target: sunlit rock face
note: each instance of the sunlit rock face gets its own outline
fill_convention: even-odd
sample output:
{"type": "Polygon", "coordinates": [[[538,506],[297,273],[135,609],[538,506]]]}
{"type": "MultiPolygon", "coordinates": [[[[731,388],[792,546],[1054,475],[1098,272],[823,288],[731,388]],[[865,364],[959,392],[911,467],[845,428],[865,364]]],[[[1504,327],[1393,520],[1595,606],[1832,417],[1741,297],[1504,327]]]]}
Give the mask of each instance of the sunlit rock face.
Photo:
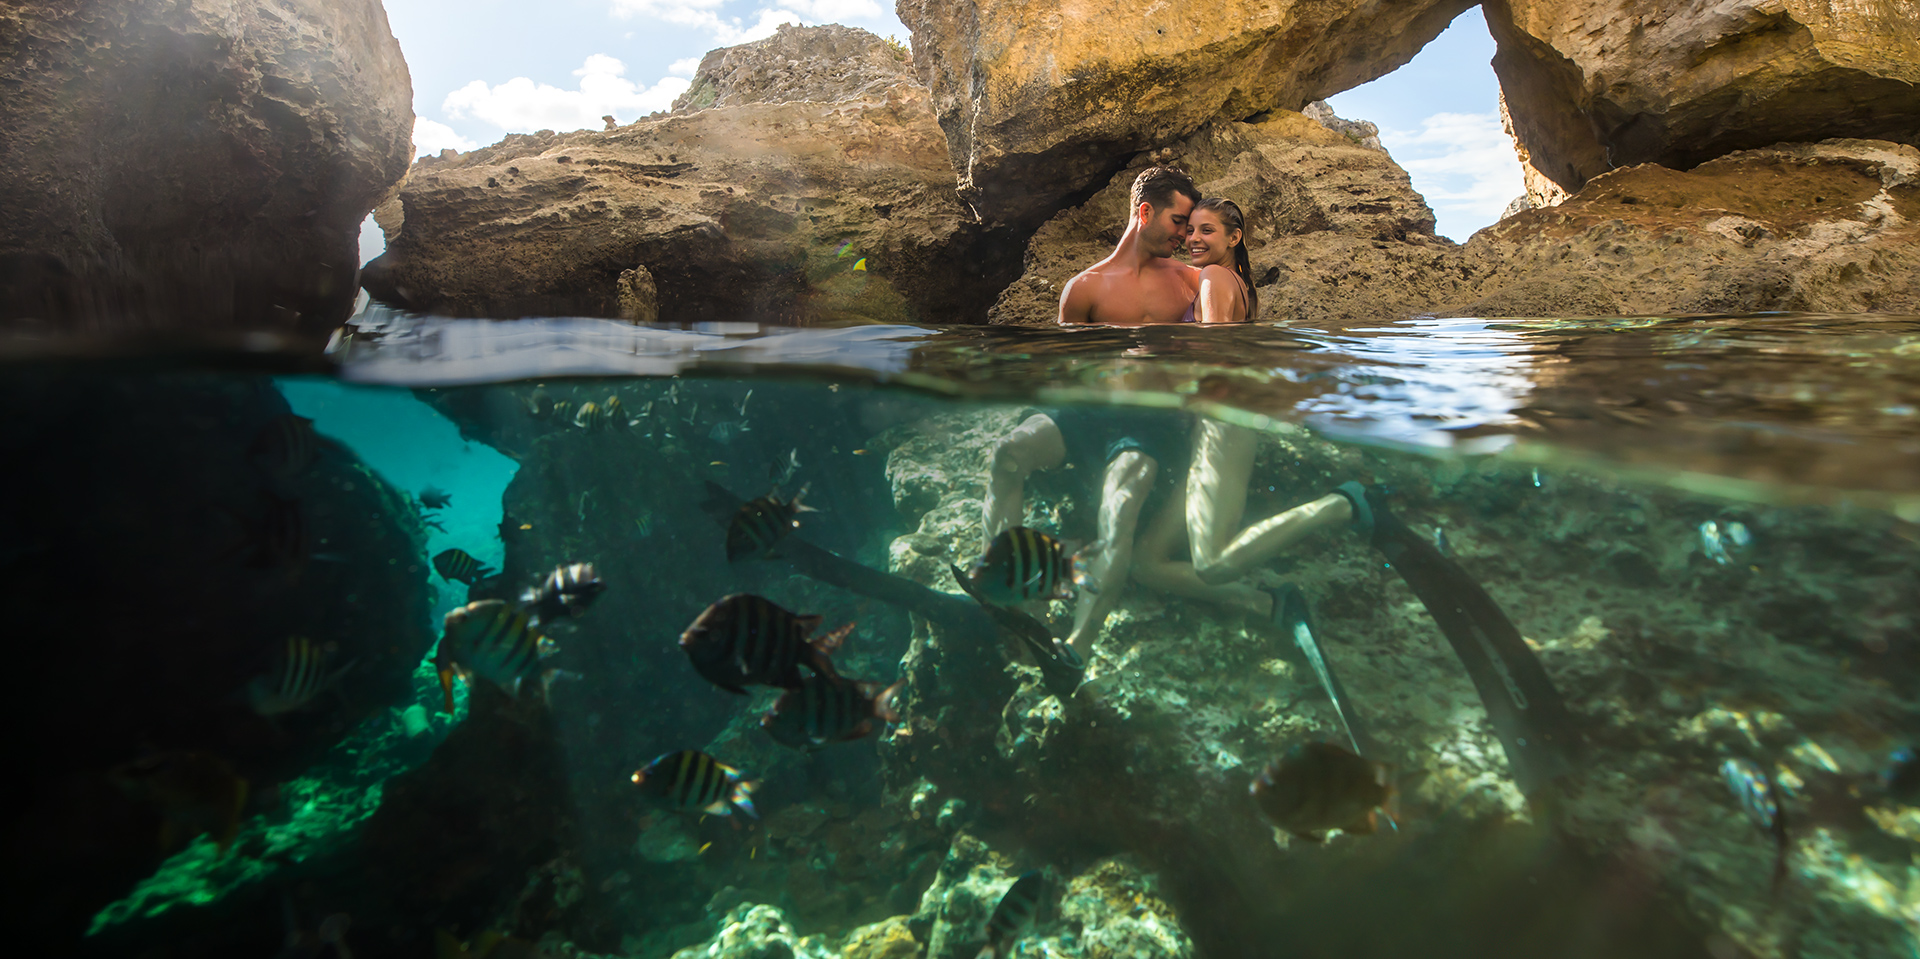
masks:
{"type": "Polygon", "coordinates": [[[1652,162],[1683,169],[1733,151],[1786,142],[1857,136],[1920,145],[1920,33],[1912,0],[1729,0],[1708,4],[1649,4],[1622,0],[1489,0],[1486,20],[1500,48],[1494,62],[1513,120],[1517,141],[1539,171],[1568,192],[1608,169],[1652,162]]]}
{"type": "Polygon", "coordinates": [[[407,169],[413,117],[409,74],[379,0],[320,0],[75,3],[36,0],[0,8],[0,12],[0,319],[33,318],[89,329],[125,324],[269,328],[322,337],[346,315],[354,298],[358,224],[407,169]]]}
{"type": "Polygon", "coordinates": [[[905,46],[880,42],[868,31],[834,24],[805,28],[782,24],[774,36],[762,41],[708,51],[695,72],[688,90],[675,100],[671,112],[682,113],[714,107],[793,101],[833,102],[882,95],[887,88],[914,79],[911,57],[905,46]]]}
{"type": "MultiPolygon", "coordinates": [[[[770,101],[776,83],[728,81],[702,88],[739,103],[639,121],[610,131],[513,135],[488,148],[418,161],[399,192],[405,216],[385,255],[369,267],[366,284],[377,298],[412,309],[464,316],[587,315],[670,320],[731,319],[803,322],[835,317],[895,322],[977,319],[1012,274],[1017,251],[968,221],[924,87],[904,76],[890,85],[856,84],[851,99],[770,101]]],[[[818,36],[832,52],[853,32],[866,40],[844,57],[815,57],[821,84],[790,77],[782,88],[787,94],[837,96],[828,75],[894,56],[893,47],[871,34],[836,27],[789,30],[751,47],[799,44],[818,36]]],[[[708,55],[706,68],[769,60],[736,48],[708,55]]]]}
{"type": "Polygon", "coordinates": [[[1920,149],[1884,141],[1832,140],[1817,144],[1788,144],[1731,154],[1682,172],[1650,163],[1603,174],[1556,207],[1522,212],[1476,234],[1465,249],[1462,274],[1471,276],[1474,299],[1456,304],[1452,312],[1475,315],[1584,315],[1739,312],[1785,310],[1900,313],[1920,311],[1920,149]]]}
{"type": "Polygon", "coordinates": [[[1464,0],[1408,0],[1386,3],[1231,0],[1207,7],[1204,16],[1184,7],[1099,0],[897,0],[898,17],[913,31],[914,58],[928,85],[966,201],[989,223],[1038,223],[1084,190],[1096,189],[1136,152],[1178,141],[1215,118],[1242,119],[1276,108],[1291,110],[1383,75],[1402,65],[1471,3],[1464,0]]]}
{"type": "Polygon", "coordinates": [[[1057,320],[1060,290],[1074,274],[1110,254],[1126,226],[1129,190],[1140,169],[1152,163],[1170,163],[1190,172],[1204,195],[1233,199],[1246,214],[1246,241],[1259,299],[1259,321],[1297,322],[1382,316],[1384,312],[1418,313],[1457,294],[1458,278],[1449,267],[1459,248],[1433,235],[1434,215],[1411,186],[1407,174],[1386,153],[1297,113],[1277,110],[1257,123],[1219,121],[1162,150],[1141,154],[1084,204],[1056,215],[1038,230],[1028,248],[1025,274],[1003,292],[991,316],[995,323],[1048,326],[1057,320]]]}

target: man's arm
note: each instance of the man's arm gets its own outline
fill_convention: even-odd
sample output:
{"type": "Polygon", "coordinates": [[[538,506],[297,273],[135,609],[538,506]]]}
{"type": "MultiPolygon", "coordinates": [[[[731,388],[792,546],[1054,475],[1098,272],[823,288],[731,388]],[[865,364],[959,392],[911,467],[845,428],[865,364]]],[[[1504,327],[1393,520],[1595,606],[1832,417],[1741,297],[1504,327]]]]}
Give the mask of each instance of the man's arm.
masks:
{"type": "Polygon", "coordinates": [[[1094,322],[1091,316],[1093,301],[1092,283],[1085,282],[1087,274],[1083,272],[1072,278],[1063,288],[1060,301],[1058,321],[1061,325],[1078,324],[1088,324],[1094,322]]]}

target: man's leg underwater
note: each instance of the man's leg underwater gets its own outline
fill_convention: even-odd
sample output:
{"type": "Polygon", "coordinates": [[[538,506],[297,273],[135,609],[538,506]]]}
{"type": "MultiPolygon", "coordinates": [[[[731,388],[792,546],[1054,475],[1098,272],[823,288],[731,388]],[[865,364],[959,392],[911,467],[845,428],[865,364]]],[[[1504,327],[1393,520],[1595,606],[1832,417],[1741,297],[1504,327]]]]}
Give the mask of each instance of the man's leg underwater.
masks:
{"type": "Polygon", "coordinates": [[[1099,541],[1090,548],[1086,579],[1079,591],[1069,643],[1083,659],[1088,656],[1108,614],[1117,604],[1129,575],[1139,514],[1157,473],[1158,462],[1136,450],[1126,450],[1110,461],[1104,475],[1099,513],[1099,541]]]}
{"type": "Polygon", "coordinates": [[[1024,481],[1035,470],[1057,468],[1066,461],[1066,449],[1059,428],[1049,416],[1036,413],[1025,420],[997,444],[991,455],[984,504],[982,553],[999,533],[1021,523],[1024,507],[1023,499],[1024,481]]]}

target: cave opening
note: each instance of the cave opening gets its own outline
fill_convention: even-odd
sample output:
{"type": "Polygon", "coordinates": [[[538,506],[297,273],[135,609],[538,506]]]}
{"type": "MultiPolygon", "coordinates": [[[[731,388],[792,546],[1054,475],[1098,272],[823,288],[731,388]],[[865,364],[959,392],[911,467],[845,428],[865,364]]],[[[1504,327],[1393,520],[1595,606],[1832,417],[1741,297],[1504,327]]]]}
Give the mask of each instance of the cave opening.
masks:
{"type": "Polygon", "coordinates": [[[1460,14],[1407,64],[1378,79],[1325,99],[1339,117],[1376,123],[1381,144],[1405,170],[1436,216],[1436,233],[1462,243],[1476,231],[1499,220],[1509,203],[1526,192],[1511,139],[1502,128],[1499,82],[1490,64],[1496,48],[1481,7],[1475,6],[1460,14]]]}

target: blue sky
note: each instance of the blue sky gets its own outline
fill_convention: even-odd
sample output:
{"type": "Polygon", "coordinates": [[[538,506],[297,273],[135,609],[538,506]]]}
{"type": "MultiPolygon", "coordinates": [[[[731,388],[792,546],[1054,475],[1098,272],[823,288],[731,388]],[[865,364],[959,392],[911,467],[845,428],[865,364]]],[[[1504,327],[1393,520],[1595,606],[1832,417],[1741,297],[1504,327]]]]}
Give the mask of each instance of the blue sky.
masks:
{"type": "MultiPolygon", "coordinates": [[[[549,0],[537,6],[521,0],[385,0],[389,20],[407,58],[414,84],[416,151],[424,156],[448,147],[465,150],[495,142],[506,133],[602,127],[600,116],[611,114],[623,123],[670,106],[707,50],[769,36],[779,23],[843,23],[906,40],[910,33],[895,17],[890,0],[549,0]]],[[[1463,241],[1475,230],[1494,221],[1505,204],[1523,191],[1517,164],[1498,120],[1497,84],[1489,64],[1494,48],[1477,7],[1463,15],[1411,63],[1385,78],[1340,95],[1330,101],[1341,116],[1378,123],[1382,140],[1435,209],[1441,234],[1463,241]]]]}

